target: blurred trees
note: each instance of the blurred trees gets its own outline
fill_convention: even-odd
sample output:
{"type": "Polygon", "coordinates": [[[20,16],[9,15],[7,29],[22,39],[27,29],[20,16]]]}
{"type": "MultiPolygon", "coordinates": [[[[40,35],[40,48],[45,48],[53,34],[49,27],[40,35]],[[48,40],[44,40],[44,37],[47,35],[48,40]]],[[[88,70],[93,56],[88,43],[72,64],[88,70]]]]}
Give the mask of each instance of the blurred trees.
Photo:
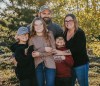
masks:
{"type": "MultiPolygon", "coordinates": [[[[49,6],[52,9],[53,13],[53,21],[57,23],[63,27],[63,21],[66,14],[71,13],[75,14],[78,20],[79,24],[80,27],[85,31],[87,39],[87,48],[93,51],[93,53],[96,57],[100,57],[100,0],[0,0],[0,4],[2,7],[0,6],[0,52],[4,52],[5,54],[2,55],[3,58],[6,58],[11,56],[11,54],[9,48],[10,44],[14,42],[14,35],[16,30],[21,26],[25,26],[29,25],[37,14],[38,11],[40,7],[41,6],[45,4],[49,6]],[[7,5],[6,6],[6,8],[4,8],[3,4],[7,5]]],[[[16,79],[13,74],[15,73],[11,72],[11,66],[12,68],[11,64],[10,60],[8,61],[6,61],[2,64],[0,64],[1,65],[0,67],[3,68],[1,71],[0,72],[1,74],[5,80],[2,82],[7,84],[5,86],[9,84],[9,86],[12,84],[15,84],[11,86],[16,86],[14,85],[18,83],[16,83],[16,79]],[[7,68],[4,68],[5,66],[7,68]],[[2,70],[4,71],[2,72],[1,72],[2,70]],[[10,77],[10,79],[7,78],[10,77]],[[10,62],[10,66],[9,64],[10,62]],[[9,68],[10,70],[8,70],[9,68]],[[11,83],[8,83],[9,82],[11,83]]],[[[97,74],[100,73],[96,70],[91,67],[91,69],[93,69],[93,73],[94,73],[94,70],[97,71],[95,75],[93,75],[91,79],[93,79],[94,81],[94,82],[92,82],[90,80],[91,84],[91,85],[95,82],[96,84],[98,83],[99,86],[99,80],[96,83],[95,81],[93,78],[93,76],[95,77],[96,74],[99,77],[97,74]]],[[[99,59],[97,59],[98,61],[98,65],[100,64],[99,59]]],[[[95,66],[96,69],[99,68],[95,66]]],[[[92,60],[95,61],[97,60],[92,60]]],[[[1,57],[0,58],[1,60],[1,57]]],[[[97,65],[97,62],[96,63],[97,65]]]]}
{"type": "Polygon", "coordinates": [[[63,21],[64,17],[67,13],[71,13],[75,14],[78,20],[80,26],[86,33],[87,37],[87,41],[96,41],[100,40],[100,1],[98,0],[1,0],[1,2],[6,4],[7,7],[0,12],[0,24],[4,27],[8,28],[10,30],[8,31],[13,31],[17,29],[19,27],[23,25],[25,25],[25,26],[31,23],[32,19],[33,20],[37,13],[40,6],[46,4],[53,10],[53,18],[54,22],[56,22],[62,26],[63,28],[63,21]]]}

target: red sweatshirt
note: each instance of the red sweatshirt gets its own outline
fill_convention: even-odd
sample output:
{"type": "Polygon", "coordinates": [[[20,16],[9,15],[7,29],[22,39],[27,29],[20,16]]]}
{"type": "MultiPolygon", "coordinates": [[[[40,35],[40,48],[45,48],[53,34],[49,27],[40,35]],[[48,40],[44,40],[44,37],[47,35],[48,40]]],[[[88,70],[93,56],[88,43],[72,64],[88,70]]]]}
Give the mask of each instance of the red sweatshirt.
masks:
{"type": "MultiPolygon", "coordinates": [[[[71,72],[72,74],[72,69],[74,62],[72,56],[73,55],[66,55],[65,58],[65,60],[63,60],[60,62],[56,62],[56,76],[59,77],[71,77],[72,76],[71,72]]],[[[67,49],[63,47],[64,48],[60,48],[57,50],[63,50],[61,51],[67,50],[67,49]]]]}

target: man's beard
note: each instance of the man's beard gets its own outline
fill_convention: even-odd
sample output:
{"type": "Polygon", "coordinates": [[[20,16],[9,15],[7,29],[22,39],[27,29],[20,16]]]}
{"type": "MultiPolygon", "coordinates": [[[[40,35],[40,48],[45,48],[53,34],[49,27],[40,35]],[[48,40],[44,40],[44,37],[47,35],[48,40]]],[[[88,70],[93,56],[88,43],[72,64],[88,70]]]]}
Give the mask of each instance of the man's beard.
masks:
{"type": "Polygon", "coordinates": [[[44,17],[43,19],[47,25],[48,24],[51,22],[51,18],[47,17],[44,17]]]}

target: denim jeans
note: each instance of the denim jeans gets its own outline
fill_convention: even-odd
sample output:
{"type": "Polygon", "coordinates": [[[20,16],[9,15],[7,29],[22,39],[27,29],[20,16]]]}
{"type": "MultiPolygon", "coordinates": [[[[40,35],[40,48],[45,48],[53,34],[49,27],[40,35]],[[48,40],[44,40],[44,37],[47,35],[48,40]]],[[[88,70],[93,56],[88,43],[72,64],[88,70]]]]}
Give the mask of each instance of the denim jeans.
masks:
{"type": "Polygon", "coordinates": [[[36,74],[38,85],[39,86],[55,86],[55,80],[56,70],[55,69],[47,68],[44,66],[44,63],[40,63],[36,69],[36,74]]]}
{"type": "Polygon", "coordinates": [[[73,73],[72,86],[75,86],[76,77],[80,86],[89,86],[88,81],[88,74],[89,68],[89,64],[87,62],[87,64],[77,67],[76,66],[73,70],[73,73]]]}

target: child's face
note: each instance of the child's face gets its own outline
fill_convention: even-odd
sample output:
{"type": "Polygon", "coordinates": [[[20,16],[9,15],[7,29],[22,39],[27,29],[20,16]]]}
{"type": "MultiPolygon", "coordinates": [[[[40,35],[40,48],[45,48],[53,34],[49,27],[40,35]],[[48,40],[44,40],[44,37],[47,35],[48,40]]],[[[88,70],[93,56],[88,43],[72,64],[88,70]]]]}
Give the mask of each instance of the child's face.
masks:
{"type": "Polygon", "coordinates": [[[56,45],[59,46],[64,46],[65,45],[65,41],[64,41],[63,37],[58,37],[56,40],[56,45]]]}
{"type": "Polygon", "coordinates": [[[28,40],[28,36],[29,36],[27,32],[26,34],[18,35],[18,37],[19,41],[23,42],[27,42],[28,40]]]}
{"type": "Polygon", "coordinates": [[[40,33],[43,32],[44,29],[43,24],[41,20],[36,20],[34,24],[34,26],[36,33],[40,33]]]}

